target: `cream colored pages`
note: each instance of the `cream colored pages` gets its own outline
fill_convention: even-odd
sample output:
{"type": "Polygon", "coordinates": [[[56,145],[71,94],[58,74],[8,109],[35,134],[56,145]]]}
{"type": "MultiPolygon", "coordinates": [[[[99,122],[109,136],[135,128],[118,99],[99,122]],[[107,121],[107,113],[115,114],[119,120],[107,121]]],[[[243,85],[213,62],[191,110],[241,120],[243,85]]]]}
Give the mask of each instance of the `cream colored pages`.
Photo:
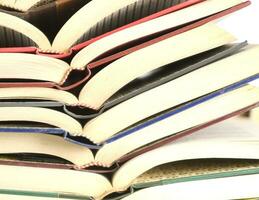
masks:
{"type": "Polygon", "coordinates": [[[45,134],[35,133],[1,133],[0,136],[0,144],[1,142],[0,151],[1,154],[10,153],[31,153],[44,154],[56,156],[64,159],[74,164],[79,167],[85,165],[89,164],[94,161],[93,153],[86,147],[71,143],[72,142],[65,141],[63,137],[45,134]]]}
{"type": "Polygon", "coordinates": [[[31,24],[19,18],[6,13],[0,12],[0,26],[2,26],[16,31],[26,36],[36,43],[39,47],[40,48],[45,50],[49,50],[51,49],[51,45],[48,39],[41,31],[31,24]]]}
{"type": "Polygon", "coordinates": [[[250,118],[254,121],[259,124],[259,108],[255,108],[257,109],[252,110],[250,114],[250,118]]]}
{"type": "Polygon", "coordinates": [[[235,118],[229,119],[215,125],[210,126],[210,127],[199,131],[199,132],[177,140],[177,143],[182,143],[189,142],[207,140],[205,141],[216,140],[222,140],[240,142],[259,142],[259,125],[251,120],[245,118],[237,117],[235,118]]]}
{"type": "Polygon", "coordinates": [[[44,56],[30,54],[22,53],[1,53],[0,56],[1,63],[0,64],[0,79],[32,79],[37,80],[48,81],[56,83],[62,85],[71,70],[70,66],[65,62],[61,60],[44,56]]]}
{"type": "Polygon", "coordinates": [[[259,46],[249,47],[246,50],[201,68],[153,89],[138,95],[110,109],[94,119],[90,121],[85,125],[84,130],[85,135],[95,143],[99,143],[104,141],[111,137],[120,131],[133,124],[146,118],[162,111],[207,94],[242,80],[259,72],[259,60],[258,56],[259,50],[259,46]],[[117,122],[118,123],[111,123],[111,119],[117,122]]]}
{"type": "Polygon", "coordinates": [[[55,192],[80,195],[84,196],[97,197],[101,195],[106,191],[111,190],[111,185],[108,179],[101,175],[93,173],[82,171],[68,170],[56,169],[44,168],[30,167],[14,166],[0,165],[0,175],[1,179],[0,186],[1,189],[14,190],[20,190],[40,192],[55,192]]]}
{"type": "Polygon", "coordinates": [[[74,106],[79,104],[78,100],[73,94],[69,92],[51,88],[35,87],[30,87],[32,88],[27,87],[24,87],[20,88],[0,88],[0,99],[28,99],[49,100],[64,103],[65,105],[69,105],[74,106]]]}
{"type": "MultiPolygon", "coordinates": [[[[38,29],[31,24],[17,17],[4,13],[0,13],[0,26],[2,26],[16,31],[26,36],[36,43],[39,48],[44,51],[49,52],[58,52],[62,53],[67,51],[82,35],[101,20],[110,15],[114,12],[126,6],[136,2],[138,0],[108,0],[110,1],[102,0],[93,0],[88,3],[71,17],[65,24],[58,33],[55,38],[52,45],[50,43],[47,37],[38,29]],[[95,11],[98,10],[98,12],[95,11]]],[[[39,1],[36,0],[26,2],[23,0],[15,1],[9,0],[11,1],[0,0],[0,4],[15,8],[24,11],[39,1]]]]}
{"type": "Polygon", "coordinates": [[[51,109],[36,107],[0,107],[0,121],[4,122],[7,121],[21,121],[38,122],[48,124],[57,127],[61,128],[66,131],[72,135],[77,136],[82,135],[82,129],[81,125],[78,121],[64,113],[56,111],[51,109]]]}
{"type": "Polygon", "coordinates": [[[162,66],[176,61],[205,51],[231,42],[235,41],[235,37],[211,22],[207,24],[181,34],[167,39],[132,53],[115,61],[103,69],[92,78],[84,87],[81,91],[79,97],[80,102],[88,107],[95,109],[99,109],[105,101],[109,98],[121,88],[134,79],[146,73],[162,66]]]}
{"type": "Polygon", "coordinates": [[[198,105],[182,112],[167,118],[158,122],[119,139],[103,146],[101,150],[99,150],[96,156],[96,161],[101,163],[105,166],[109,166],[115,161],[120,158],[124,155],[138,148],[150,143],[166,137],[180,132],[196,126],[224,116],[228,114],[258,102],[259,100],[259,89],[251,86],[246,86],[213,99],[198,105]]]}
{"type": "Polygon", "coordinates": [[[159,148],[140,155],[125,163],[115,174],[113,180],[113,184],[115,188],[122,189],[127,187],[139,176],[143,173],[159,165],[171,162],[192,159],[215,158],[224,158],[247,159],[259,159],[259,154],[257,153],[259,150],[259,126],[254,124],[253,125],[253,131],[249,130],[246,125],[240,124],[238,126],[237,121],[229,121],[227,122],[223,122],[219,125],[215,125],[197,132],[159,148]],[[242,130],[229,129],[231,122],[233,127],[238,127],[242,130]],[[138,169],[134,167],[138,165],[138,169]]]}
{"type": "Polygon", "coordinates": [[[98,22],[111,14],[119,9],[136,2],[138,0],[92,0],[72,16],[65,24],[58,33],[54,40],[52,45],[53,49],[59,52],[64,52],[68,49],[86,32],[93,26],[98,22]]]}
{"type": "Polygon", "coordinates": [[[142,199],[156,200],[158,196],[159,199],[168,200],[176,199],[187,200],[191,199],[208,200],[214,200],[240,199],[251,198],[259,195],[258,185],[259,183],[259,177],[258,173],[253,175],[248,175],[232,177],[214,179],[197,181],[193,181],[173,184],[161,186],[152,187],[144,189],[130,195],[122,200],[144,200],[142,199]]]}
{"type": "Polygon", "coordinates": [[[203,2],[186,8],[163,16],[144,23],[125,29],[103,38],[86,47],[78,53],[76,55],[72,60],[71,65],[75,68],[84,68],[88,63],[109,50],[119,46],[127,42],[135,40],[151,34],[172,28],[202,18],[229,8],[234,6],[243,2],[242,0],[208,0],[203,2]]]}

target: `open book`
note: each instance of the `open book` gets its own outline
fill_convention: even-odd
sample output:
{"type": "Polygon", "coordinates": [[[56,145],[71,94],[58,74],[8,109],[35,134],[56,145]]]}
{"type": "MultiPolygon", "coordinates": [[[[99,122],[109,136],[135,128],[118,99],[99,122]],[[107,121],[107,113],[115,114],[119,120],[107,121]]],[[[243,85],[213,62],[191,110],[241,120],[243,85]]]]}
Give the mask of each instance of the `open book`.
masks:
{"type": "Polygon", "coordinates": [[[243,42],[225,45],[203,52],[158,68],[132,81],[117,92],[110,98],[106,101],[104,103],[100,109],[90,113],[85,109],[87,108],[81,106],[81,109],[84,110],[84,115],[80,115],[70,111],[77,107],[73,101],[65,101],[66,97],[71,94],[60,90],[41,87],[34,87],[39,89],[37,90],[33,90],[29,87],[14,87],[0,88],[0,93],[1,105],[10,106],[17,105],[17,103],[21,106],[53,107],[62,107],[66,113],[78,119],[90,119],[99,115],[108,109],[120,103],[147,91],[173,80],[205,66],[228,56],[232,55],[247,46],[247,41],[243,42]],[[10,102],[14,100],[18,101],[18,102],[10,102]],[[36,91],[41,91],[40,93],[36,91]]]}
{"type": "MultiPolygon", "coordinates": [[[[1,165],[0,175],[4,181],[0,182],[1,191],[19,194],[24,193],[38,195],[43,197],[47,195],[66,197],[82,198],[91,197],[99,199],[111,193],[124,191],[131,187],[133,191],[152,186],[166,185],[170,185],[174,188],[182,184],[190,185],[201,184],[201,180],[207,180],[206,183],[210,183],[209,179],[213,179],[210,181],[222,180],[221,183],[229,183],[228,178],[233,177],[241,178],[250,177],[245,183],[249,180],[258,180],[258,152],[258,146],[257,142],[259,138],[258,133],[258,126],[248,121],[238,120],[226,121],[203,130],[157,149],[150,151],[135,158],[127,162],[118,169],[113,175],[112,181],[102,175],[88,172],[59,169],[42,168],[36,167],[14,166],[1,165]],[[257,160],[239,160],[241,159],[257,159],[257,160]],[[162,170],[164,173],[157,173],[162,170]]],[[[139,195],[152,188],[141,190],[131,197],[139,195]]],[[[185,195],[181,192],[174,195],[185,195]]],[[[128,191],[119,195],[127,195],[128,191]]],[[[127,197],[130,199],[131,195],[127,197]]]]}
{"type": "MultiPolygon", "coordinates": [[[[160,199],[167,200],[176,199],[187,200],[193,198],[193,199],[208,200],[206,199],[216,200],[223,199],[250,200],[258,200],[258,198],[251,198],[259,195],[257,188],[259,181],[258,169],[254,168],[255,164],[252,168],[246,169],[237,170],[240,166],[237,162],[237,166],[228,166],[232,167],[232,171],[226,173],[224,168],[220,166],[218,169],[223,171],[213,174],[208,173],[206,164],[204,166],[201,160],[201,166],[206,168],[201,168],[205,174],[199,176],[199,172],[196,176],[186,177],[174,180],[167,180],[163,181],[160,185],[143,189],[134,193],[133,194],[121,199],[124,200],[141,200],[145,198],[156,200],[158,195],[160,199]]],[[[192,165],[196,163],[188,163],[192,165]]],[[[195,173],[195,170],[192,172],[195,173]]]]}
{"type": "MultiPolygon", "coordinates": [[[[128,54],[132,51],[143,48],[152,44],[187,31],[196,27],[202,23],[194,24],[191,25],[186,28],[181,29],[177,31],[173,31],[172,29],[181,25],[218,13],[214,16],[209,17],[204,23],[223,16],[230,13],[247,6],[250,2],[235,1],[229,4],[216,0],[209,0],[186,8],[160,17],[135,26],[133,26],[104,37],[88,46],[73,58],[70,66],[64,62],[54,60],[54,59],[43,58],[16,54],[15,60],[16,58],[19,62],[19,68],[21,68],[24,74],[17,77],[9,77],[15,79],[28,79],[52,82],[59,85],[64,83],[71,70],[84,70],[87,68],[91,69],[95,68],[99,65],[103,65],[103,61],[90,66],[88,64],[104,55],[114,54],[113,50],[131,41],[135,41],[139,38],[142,38],[149,35],[153,35],[158,32],[163,32],[162,36],[129,50],[125,47],[127,50],[114,55],[107,60],[104,59],[106,64],[123,55],[128,54]],[[26,67],[27,65],[31,66],[34,61],[39,65],[34,66],[35,71],[34,70],[30,72],[31,68],[26,67]],[[165,23],[166,27],[162,27],[156,31],[152,28],[151,30],[149,27],[159,27],[165,23]],[[172,33],[165,37],[165,30],[166,30],[172,33]],[[35,74],[44,74],[38,78],[35,74]],[[52,77],[47,76],[53,73],[52,77]],[[178,21],[179,18],[184,20],[178,21]],[[44,65],[44,70],[42,67],[44,65]],[[137,35],[142,34],[144,35],[137,35]]],[[[8,18],[2,21],[10,21],[9,17],[13,16],[5,16],[8,18]]],[[[17,72],[18,64],[12,63],[15,67],[17,72]]],[[[25,27],[21,30],[28,30],[25,27]]],[[[6,48],[4,48],[2,52],[5,52],[6,48]]],[[[3,39],[0,41],[8,41],[3,39]]],[[[144,41],[140,41],[141,44],[144,41]]]]}
{"type": "MultiPolygon", "coordinates": [[[[151,71],[174,62],[232,42],[236,40],[233,35],[213,23],[206,23],[176,36],[169,34],[158,42],[125,56],[109,64],[93,76],[85,85],[82,89],[78,98],[68,92],[57,91],[58,96],[50,89],[45,89],[41,94],[42,98],[54,100],[70,105],[75,105],[87,107],[94,109],[100,109],[107,100],[123,87],[135,79],[151,71]],[[172,54],[161,54],[166,48],[172,54]],[[134,67],[136,59],[138,63],[138,67],[134,67]],[[195,46],[195,48],[190,48],[190,46],[195,46]],[[115,75],[120,73],[120,77],[115,75]],[[109,86],[105,83],[109,81],[109,86]],[[188,37],[192,38],[191,42],[188,37]]],[[[2,80],[9,79],[28,79],[52,82],[59,85],[63,84],[72,69],[68,65],[62,66],[64,62],[60,60],[43,56],[31,55],[33,54],[2,53],[0,56],[1,61],[0,66],[0,77],[2,80]]],[[[39,89],[31,87],[28,94],[34,95],[39,89]]],[[[25,83],[21,82],[18,87],[26,87],[25,83]]],[[[37,83],[33,86],[41,86],[41,83],[37,83]]]]}
{"type": "MultiPolygon", "coordinates": [[[[6,40],[2,41],[2,47],[28,47],[32,46],[39,47],[40,50],[44,52],[64,53],[69,51],[72,47],[82,43],[105,33],[113,30],[150,15],[151,17],[146,18],[141,21],[135,22],[135,24],[154,18],[196,3],[202,0],[189,1],[187,0],[178,1],[172,0],[159,0],[157,4],[149,0],[127,0],[119,1],[115,0],[107,1],[100,0],[84,1],[78,0],[63,2],[58,0],[56,1],[28,1],[19,0],[17,1],[4,1],[0,2],[0,5],[7,7],[6,11],[2,9],[0,17],[2,31],[14,34],[12,39],[10,34],[9,36],[1,35],[6,40]],[[39,23],[35,18],[36,24],[34,25],[16,16],[18,14],[8,11],[12,8],[15,9],[20,8],[24,11],[29,11],[27,10],[34,7],[41,7],[42,9],[36,9],[38,12],[39,18],[44,16],[44,11],[50,14],[44,17],[47,20],[37,19],[47,23],[53,19],[61,13],[66,16],[66,12],[71,16],[60,29],[56,32],[54,37],[52,36],[48,38],[40,29],[36,27],[39,23]],[[68,9],[68,6],[72,7],[76,5],[81,8],[73,14],[74,9],[68,9]],[[50,7],[54,4],[56,5],[54,10],[42,10],[46,7],[50,7]],[[155,13],[160,11],[162,12],[151,16],[155,13]],[[49,40],[54,38],[53,43],[49,40]]],[[[44,27],[42,23],[40,27],[44,27]]],[[[64,19],[59,20],[64,21],[64,19]]]]}
{"type": "MultiPolygon", "coordinates": [[[[151,143],[203,124],[225,116],[229,114],[258,103],[259,99],[258,91],[258,87],[250,85],[244,86],[239,89],[240,85],[236,85],[237,89],[233,90],[233,87],[213,93],[183,107],[181,107],[177,110],[173,109],[151,120],[132,128],[125,132],[117,135],[110,141],[105,143],[97,152],[95,156],[90,150],[79,145],[72,144],[55,135],[41,134],[38,132],[20,129],[20,133],[12,131],[10,128],[7,133],[8,128],[2,128],[1,135],[3,142],[0,152],[5,153],[25,152],[32,153],[48,154],[60,157],[70,161],[80,168],[94,165],[108,167],[127,154],[135,150],[151,143]],[[191,119],[190,116],[197,116],[191,119]],[[15,144],[17,140],[20,144],[15,144]],[[209,114],[203,115],[204,112],[209,114]],[[13,148],[14,145],[17,149],[13,148]]],[[[1,121],[21,121],[25,120],[36,121],[40,121],[41,115],[50,116],[52,120],[63,118],[52,113],[56,111],[48,110],[48,115],[46,115],[46,111],[42,108],[15,108],[3,107],[0,112],[5,114],[1,116],[1,121]],[[32,115],[37,118],[32,119],[29,115],[32,115]]],[[[67,124],[72,123],[67,120],[67,124]]]]}
{"type": "MultiPolygon", "coordinates": [[[[71,89],[85,82],[94,74],[98,71],[105,76],[113,77],[123,71],[129,70],[132,74],[128,74],[125,78],[123,84],[116,80],[118,89],[133,79],[144,74],[144,73],[169,63],[230,42],[234,40],[228,33],[224,34],[222,30],[210,27],[204,27],[199,29],[200,26],[247,6],[250,2],[244,2],[240,0],[230,1],[226,5],[225,1],[209,0],[157,18],[135,26],[129,27],[102,38],[91,44],[84,49],[73,58],[70,65],[63,61],[48,57],[21,53],[1,54],[0,77],[1,81],[0,86],[3,87],[9,86],[30,87],[34,86],[47,87],[55,87],[66,90],[71,89]],[[155,54],[160,55],[157,51],[161,52],[161,47],[175,50],[172,50],[176,56],[166,55],[165,62],[155,63],[152,66],[149,64],[154,62],[149,56],[149,52],[155,54]],[[183,53],[176,47],[186,48],[196,44],[197,41],[201,41],[199,47],[183,53]],[[153,36],[143,43],[143,40],[137,40],[149,35],[153,36]],[[179,27],[200,19],[202,20],[187,26],[178,29],[179,27]],[[148,27],[159,27],[166,24],[157,31],[148,27]],[[137,59],[141,67],[133,67],[137,59]],[[126,67],[117,69],[119,64],[126,67]],[[187,40],[186,37],[192,37],[194,40],[187,40]],[[13,79],[11,83],[5,79],[13,79]],[[100,70],[105,66],[106,70],[100,70]],[[76,82],[73,75],[77,77],[76,82]],[[160,35],[154,34],[160,32],[160,35]],[[18,80],[18,83],[13,83],[18,80]],[[142,43],[139,45],[135,44],[142,43]]],[[[78,104],[85,105],[88,103],[79,97],[78,104]]],[[[3,22],[10,21],[9,17],[13,16],[2,13],[6,18],[3,22]]],[[[83,89],[80,96],[84,96],[85,91],[89,88],[86,86],[87,89],[83,89]]],[[[92,105],[88,105],[94,109],[98,106],[92,105]]],[[[1,52],[5,52],[7,49],[3,48],[1,52]]],[[[28,30],[25,27],[21,30],[28,30]]],[[[10,49],[9,53],[14,51],[10,49]]],[[[0,41],[8,41],[4,39],[0,41]]],[[[110,93],[110,96],[114,93],[110,93]]]]}
{"type": "MultiPolygon", "coordinates": [[[[67,21],[81,8],[90,0],[48,0],[49,1],[43,0],[29,0],[31,1],[23,0],[0,0],[0,12],[12,15],[17,17],[31,24],[45,34],[49,41],[53,41],[54,38],[57,33],[65,23],[67,21]]],[[[24,47],[27,41],[22,45],[18,45],[21,41],[17,41],[17,46],[9,45],[15,47],[20,47],[16,49],[13,49],[17,51],[24,50],[28,47],[24,47]]],[[[15,44],[16,42],[10,40],[12,38],[11,34],[5,44],[15,44]]],[[[10,32],[7,32],[8,35],[12,33],[11,29],[10,32]]],[[[15,38],[19,37],[17,35],[12,36],[15,38]]]]}
{"type": "MultiPolygon", "coordinates": [[[[56,127],[60,128],[72,136],[80,136],[85,137],[97,144],[103,144],[114,137],[118,137],[118,133],[139,122],[150,117],[184,103],[186,103],[202,96],[218,90],[228,91],[224,88],[235,83],[236,88],[245,83],[258,78],[258,59],[257,55],[259,50],[258,46],[249,45],[247,48],[228,57],[224,58],[192,71],[188,71],[176,79],[169,80],[156,87],[135,96],[109,109],[98,116],[87,122],[83,120],[81,123],[72,117],[65,113],[48,108],[34,107],[21,107],[22,103],[12,107],[0,107],[0,121],[31,121],[44,123],[56,127]],[[193,80],[191,85],[187,80],[193,80]],[[168,95],[168,93],[174,93],[175,95],[168,95]],[[4,114],[8,109],[8,115],[4,114]],[[112,123],[115,119],[117,123],[112,123]],[[139,112],[131,112],[135,110],[139,112]]],[[[32,88],[17,89],[3,88],[0,94],[0,99],[18,99],[27,98],[44,99],[42,95],[36,96],[45,91],[39,88],[34,88],[34,94],[32,88]]],[[[183,65],[183,68],[179,68],[180,65],[176,64],[178,68],[176,71],[172,71],[172,75],[183,70],[187,70],[186,65],[183,65]]],[[[61,97],[62,92],[57,92],[53,91],[52,93],[57,99],[61,97]]],[[[47,92],[52,90],[46,89],[47,92]]],[[[191,57],[191,61],[195,60],[191,57]]],[[[101,89],[103,93],[106,91],[101,89]]]]}

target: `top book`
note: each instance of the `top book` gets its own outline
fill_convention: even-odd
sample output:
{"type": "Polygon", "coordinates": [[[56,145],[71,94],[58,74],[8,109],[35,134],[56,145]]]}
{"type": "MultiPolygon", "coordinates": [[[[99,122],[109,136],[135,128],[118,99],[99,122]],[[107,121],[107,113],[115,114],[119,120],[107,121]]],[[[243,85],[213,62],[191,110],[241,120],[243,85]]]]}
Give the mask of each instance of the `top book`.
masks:
{"type": "Polygon", "coordinates": [[[84,42],[108,32],[128,24],[135,25],[131,22],[141,23],[168,13],[173,9],[178,9],[203,1],[201,0],[143,0],[111,0],[107,1],[103,0],[49,0],[48,1],[38,0],[29,1],[21,0],[14,1],[0,0],[0,39],[1,37],[0,47],[13,47],[34,46],[38,47],[40,51],[54,53],[63,53],[69,51],[71,47],[84,42]],[[181,5],[175,8],[177,4],[181,5]]]}
{"type": "MultiPolygon", "coordinates": [[[[250,1],[236,0],[231,0],[227,1],[221,0],[124,0],[111,0],[107,1],[103,0],[93,0],[89,1],[77,0],[69,0],[29,1],[20,0],[14,1],[0,0],[0,52],[18,52],[59,54],[59,57],[67,57],[96,42],[114,35],[115,39],[111,40],[113,45],[106,41],[100,45],[108,51],[122,46],[129,43],[134,43],[145,40],[149,37],[155,37],[159,34],[167,32],[186,24],[222,11],[241,4],[247,5],[250,1]]],[[[80,54],[85,54],[83,49],[80,54]]],[[[106,51],[101,52],[106,54],[106,51]]]]}

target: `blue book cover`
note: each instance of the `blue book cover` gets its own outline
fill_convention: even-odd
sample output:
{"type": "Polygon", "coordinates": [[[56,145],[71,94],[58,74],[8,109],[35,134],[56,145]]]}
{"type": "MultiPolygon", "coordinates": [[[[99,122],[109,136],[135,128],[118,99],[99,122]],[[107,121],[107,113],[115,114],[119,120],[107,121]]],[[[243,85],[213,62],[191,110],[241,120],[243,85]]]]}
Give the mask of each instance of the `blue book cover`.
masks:
{"type": "Polygon", "coordinates": [[[198,105],[217,97],[234,90],[246,85],[251,82],[259,78],[259,74],[255,75],[240,81],[236,83],[221,89],[199,98],[184,104],[169,111],[161,114],[153,118],[143,122],[131,128],[125,130],[115,135],[103,143],[99,145],[92,144],[90,141],[82,137],[76,137],[72,136],[66,131],[60,128],[36,127],[16,127],[12,126],[4,127],[0,127],[0,132],[10,132],[34,134],[39,133],[47,134],[58,135],[62,137],[66,140],[77,144],[85,146],[91,149],[99,149],[106,144],[111,143],[135,132],[146,127],[177,114],[198,105]]]}

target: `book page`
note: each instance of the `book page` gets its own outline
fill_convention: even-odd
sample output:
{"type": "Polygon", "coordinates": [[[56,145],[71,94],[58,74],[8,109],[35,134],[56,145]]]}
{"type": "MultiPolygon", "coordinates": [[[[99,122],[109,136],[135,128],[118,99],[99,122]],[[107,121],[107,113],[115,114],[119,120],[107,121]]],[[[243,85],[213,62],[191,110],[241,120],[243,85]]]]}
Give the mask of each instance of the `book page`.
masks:
{"type": "Polygon", "coordinates": [[[70,47],[86,32],[98,22],[111,14],[119,9],[136,2],[138,0],[108,0],[110,1],[104,0],[92,0],[73,15],[64,25],[60,30],[56,36],[53,42],[53,50],[56,50],[58,52],[64,52],[70,47]]]}
{"type": "MultiPolygon", "coordinates": [[[[5,12],[0,12],[0,27],[7,29],[9,29],[15,33],[15,32],[19,33],[33,41],[40,49],[49,50],[51,49],[51,45],[50,42],[44,33],[40,30],[28,22],[24,20],[9,14],[3,13],[5,12]]],[[[0,36],[0,37],[4,37],[2,36],[0,36]]]]}
{"type": "Polygon", "coordinates": [[[158,196],[159,199],[168,200],[176,199],[185,200],[193,199],[204,200],[217,200],[236,199],[240,199],[252,197],[259,196],[259,192],[258,188],[259,182],[259,174],[255,174],[251,175],[246,175],[230,177],[213,179],[208,180],[192,181],[185,182],[152,187],[144,189],[130,195],[122,200],[143,200],[141,199],[156,200],[158,196]]]}
{"type": "Polygon", "coordinates": [[[206,140],[210,141],[212,140],[235,141],[258,141],[259,143],[259,136],[258,132],[259,128],[259,125],[247,119],[241,117],[237,117],[235,118],[229,119],[217,124],[213,125],[209,127],[199,131],[193,134],[180,139],[174,142],[177,143],[193,142],[206,140]]]}

